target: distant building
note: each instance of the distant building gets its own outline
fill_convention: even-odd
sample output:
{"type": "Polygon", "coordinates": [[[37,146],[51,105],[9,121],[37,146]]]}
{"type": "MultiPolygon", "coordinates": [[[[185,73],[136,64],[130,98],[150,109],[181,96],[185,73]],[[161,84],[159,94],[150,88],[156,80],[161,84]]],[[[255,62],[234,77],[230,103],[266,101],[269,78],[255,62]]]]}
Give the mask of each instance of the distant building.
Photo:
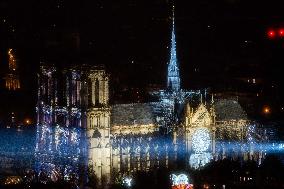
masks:
{"type": "Polygon", "coordinates": [[[19,126],[20,121],[22,114],[23,116],[21,105],[23,104],[19,103],[21,100],[22,91],[20,90],[22,86],[21,87],[21,82],[19,76],[18,62],[15,54],[15,50],[13,49],[8,49],[7,53],[7,57],[5,56],[4,62],[6,58],[8,61],[8,65],[3,66],[3,69],[1,73],[3,80],[0,87],[2,89],[0,92],[0,107],[3,109],[0,109],[0,118],[2,123],[4,124],[0,126],[11,127],[19,126]]]}
{"type": "Polygon", "coordinates": [[[15,90],[20,89],[20,83],[19,76],[17,72],[18,67],[17,62],[15,55],[12,48],[8,50],[9,66],[9,70],[4,79],[5,79],[5,87],[9,90],[15,90]]]}

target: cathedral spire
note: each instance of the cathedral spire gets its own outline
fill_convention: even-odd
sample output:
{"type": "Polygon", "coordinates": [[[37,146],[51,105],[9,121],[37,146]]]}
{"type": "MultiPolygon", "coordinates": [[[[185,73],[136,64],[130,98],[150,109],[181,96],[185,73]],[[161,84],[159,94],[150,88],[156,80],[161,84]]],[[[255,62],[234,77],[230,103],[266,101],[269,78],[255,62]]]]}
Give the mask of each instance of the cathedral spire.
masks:
{"type": "Polygon", "coordinates": [[[170,60],[169,64],[168,65],[168,71],[167,86],[169,90],[175,91],[179,91],[180,89],[180,79],[179,70],[177,62],[176,49],[175,30],[175,25],[174,4],[172,10],[173,14],[172,19],[172,24],[171,41],[170,60]]]}

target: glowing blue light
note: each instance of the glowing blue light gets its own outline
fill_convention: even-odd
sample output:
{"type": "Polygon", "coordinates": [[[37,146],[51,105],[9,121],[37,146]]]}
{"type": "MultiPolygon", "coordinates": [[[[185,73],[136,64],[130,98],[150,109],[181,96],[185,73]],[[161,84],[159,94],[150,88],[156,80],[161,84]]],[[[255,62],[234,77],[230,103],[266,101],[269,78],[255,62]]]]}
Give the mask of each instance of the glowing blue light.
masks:
{"type": "Polygon", "coordinates": [[[193,133],[192,140],[192,147],[194,152],[197,153],[202,153],[208,150],[211,142],[210,137],[210,133],[208,129],[206,128],[199,128],[193,133]]]}
{"type": "Polygon", "coordinates": [[[189,163],[192,168],[196,169],[204,167],[204,166],[210,162],[213,158],[212,154],[210,153],[200,153],[196,154],[191,154],[190,156],[189,163]]]}
{"type": "Polygon", "coordinates": [[[173,18],[172,29],[171,46],[171,52],[170,62],[168,66],[168,76],[167,85],[168,89],[172,90],[173,91],[179,91],[180,89],[180,82],[179,69],[177,64],[176,47],[175,33],[174,20],[174,16],[173,18]]]}
{"type": "Polygon", "coordinates": [[[62,127],[58,125],[54,126],[41,125],[37,125],[37,130],[36,157],[36,168],[42,176],[42,180],[56,181],[60,177],[65,178],[63,179],[68,180],[72,177],[73,178],[79,178],[77,173],[81,162],[80,161],[83,156],[82,152],[85,147],[84,140],[81,140],[80,136],[82,132],[80,128],[72,128],[62,127]]]}
{"type": "Polygon", "coordinates": [[[176,174],[171,174],[172,186],[183,185],[188,185],[189,183],[189,179],[187,175],[183,174],[175,175],[176,174]]]}
{"type": "Polygon", "coordinates": [[[132,185],[132,178],[128,177],[124,177],[122,182],[123,182],[124,185],[128,187],[131,187],[132,185]]]}

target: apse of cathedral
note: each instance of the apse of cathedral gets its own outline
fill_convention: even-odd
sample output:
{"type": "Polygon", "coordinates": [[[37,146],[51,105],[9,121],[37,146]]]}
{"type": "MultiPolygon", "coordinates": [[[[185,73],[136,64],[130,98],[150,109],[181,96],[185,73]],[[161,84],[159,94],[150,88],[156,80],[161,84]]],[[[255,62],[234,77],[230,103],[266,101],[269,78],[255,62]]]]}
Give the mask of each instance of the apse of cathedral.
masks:
{"type": "MultiPolygon", "coordinates": [[[[151,93],[159,98],[159,101],[144,103],[118,104],[109,104],[109,75],[103,66],[90,66],[86,65],[67,68],[59,71],[54,65],[41,64],[38,76],[37,127],[37,140],[36,149],[37,169],[41,176],[48,175],[47,179],[56,180],[62,174],[65,179],[70,179],[77,170],[84,170],[88,167],[93,170],[100,182],[111,182],[117,174],[130,174],[136,171],[147,171],[159,167],[174,167],[177,160],[184,160],[187,166],[194,168],[199,168],[211,161],[221,159],[241,153],[244,159],[255,158],[260,158],[262,154],[255,154],[249,147],[242,151],[235,152],[224,148],[221,141],[230,141],[239,148],[237,142],[247,141],[249,136],[249,121],[245,112],[236,99],[215,99],[213,94],[208,95],[205,90],[192,91],[182,89],[176,50],[174,17],[173,15],[171,38],[170,60],[168,64],[167,83],[167,88],[151,93]]],[[[77,174],[75,178],[81,176],[77,174]]]]}

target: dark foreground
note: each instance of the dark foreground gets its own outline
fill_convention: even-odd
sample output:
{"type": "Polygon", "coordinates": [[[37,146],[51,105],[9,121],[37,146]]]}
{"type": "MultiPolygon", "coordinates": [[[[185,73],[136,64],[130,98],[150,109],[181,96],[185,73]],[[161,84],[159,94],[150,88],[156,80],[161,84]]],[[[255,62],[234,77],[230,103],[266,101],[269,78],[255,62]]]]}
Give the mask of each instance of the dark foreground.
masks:
{"type": "MultiPolygon", "coordinates": [[[[106,187],[116,189],[120,188],[146,189],[168,189],[172,188],[171,184],[170,175],[173,173],[183,173],[188,175],[190,183],[193,183],[195,189],[205,189],[209,188],[222,189],[255,189],[253,188],[265,189],[284,188],[284,168],[283,163],[279,157],[279,153],[277,156],[272,154],[268,156],[260,166],[254,161],[247,161],[245,162],[237,160],[231,160],[225,159],[221,161],[212,162],[202,169],[198,170],[192,170],[184,165],[177,163],[175,169],[162,168],[158,168],[155,170],[148,172],[138,172],[132,174],[133,181],[131,186],[127,186],[122,183],[120,178],[123,176],[116,176],[118,177],[110,182],[114,183],[106,186],[106,187]]],[[[40,183],[35,176],[34,178],[29,180],[29,174],[22,178],[21,184],[7,185],[4,184],[5,180],[2,179],[0,188],[14,188],[18,189],[22,188],[59,189],[65,189],[82,188],[86,189],[93,188],[102,188],[97,181],[96,177],[90,172],[87,181],[71,179],[67,182],[62,180],[50,183],[40,183]]]]}

